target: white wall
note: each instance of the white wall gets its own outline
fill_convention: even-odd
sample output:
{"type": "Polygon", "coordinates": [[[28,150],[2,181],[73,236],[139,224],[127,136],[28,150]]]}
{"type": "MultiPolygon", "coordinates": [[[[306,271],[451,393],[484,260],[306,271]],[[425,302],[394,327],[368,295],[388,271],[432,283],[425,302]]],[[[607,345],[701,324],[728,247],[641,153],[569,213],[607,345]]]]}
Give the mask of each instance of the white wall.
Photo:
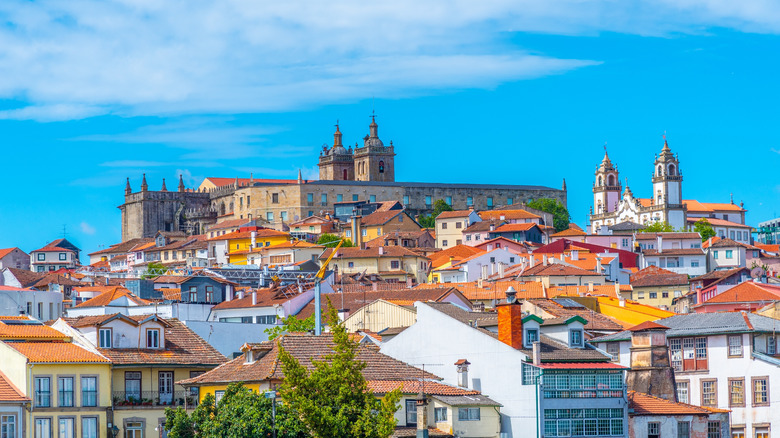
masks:
{"type": "Polygon", "coordinates": [[[18,290],[0,290],[0,315],[7,316],[18,316],[22,312],[27,313],[29,302],[32,310],[30,315],[44,321],[58,319],[61,315],[62,309],[63,295],[58,292],[40,291],[22,289],[18,290]]]}

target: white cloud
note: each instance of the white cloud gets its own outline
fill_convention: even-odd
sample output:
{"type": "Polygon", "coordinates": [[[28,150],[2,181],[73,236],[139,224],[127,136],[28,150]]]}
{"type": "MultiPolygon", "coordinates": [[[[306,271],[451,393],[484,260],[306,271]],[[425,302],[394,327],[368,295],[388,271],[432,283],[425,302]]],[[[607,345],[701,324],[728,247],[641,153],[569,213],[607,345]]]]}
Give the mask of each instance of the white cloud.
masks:
{"type": "Polygon", "coordinates": [[[85,234],[89,235],[93,235],[96,233],[96,229],[91,225],[88,223],[84,221],[83,220],[80,224],[80,230],[85,234]]]}
{"type": "Polygon", "coordinates": [[[28,106],[0,112],[0,118],[52,121],[84,118],[102,114],[127,116],[148,115],[241,113],[300,109],[332,102],[348,102],[373,96],[390,98],[435,93],[443,89],[492,88],[502,83],[560,73],[595,64],[592,60],[557,59],[548,55],[531,53],[509,41],[513,32],[539,32],[570,35],[595,35],[604,31],[648,35],[705,32],[709,27],[720,26],[755,32],[780,31],[780,5],[768,0],[600,0],[584,2],[579,0],[474,0],[366,2],[362,0],[344,0],[335,2],[208,0],[133,1],[125,0],[96,0],[44,1],[5,0],[0,9],[0,98],[16,100],[28,106]]]}

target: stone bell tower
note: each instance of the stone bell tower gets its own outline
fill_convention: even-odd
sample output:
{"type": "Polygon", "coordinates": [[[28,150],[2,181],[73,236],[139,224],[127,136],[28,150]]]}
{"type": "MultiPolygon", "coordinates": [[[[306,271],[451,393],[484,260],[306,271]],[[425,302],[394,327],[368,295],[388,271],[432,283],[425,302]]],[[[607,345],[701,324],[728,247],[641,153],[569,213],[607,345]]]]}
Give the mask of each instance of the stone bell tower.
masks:
{"type": "Polygon", "coordinates": [[[394,147],[391,141],[389,146],[385,146],[378,136],[378,126],[375,120],[376,115],[372,115],[372,121],[369,127],[369,135],[364,137],[364,143],[362,147],[356,147],[354,156],[355,170],[355,180],[360,181],[370,181],[395,182],[394,161],[394,147]]]}
{"type": "Polygon", "coordinates": [[[342,135],[337,122],[334,137],[334,145],[329,149],[325,145],[321,151],[318,165],[319,167],[320,180],[355,180],[354,169],[354,160],[352,148],[347,149],[343,146],[342,139],[342,135]]]}
{"type": "Polygon", "coordinates": [[[605,154],[603,159],[595,174],[595,179],[593,189],[594,196],[593,213],[598,214],[609,213],[615,211],[621,195],[622,188],[619,179],[619,173],[616,166],[612,164],[605,147],[605,154]]]}

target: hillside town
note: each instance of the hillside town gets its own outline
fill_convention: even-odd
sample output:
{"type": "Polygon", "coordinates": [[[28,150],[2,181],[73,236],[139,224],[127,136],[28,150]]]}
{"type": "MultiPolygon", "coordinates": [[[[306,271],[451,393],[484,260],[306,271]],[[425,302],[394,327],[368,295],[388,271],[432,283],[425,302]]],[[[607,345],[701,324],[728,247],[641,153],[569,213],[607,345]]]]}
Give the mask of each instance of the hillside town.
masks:
{"type": "MultiPolygon", "coordinates": [[[[367,390],[376,397],[398,393],[393,436],[484,438],[538,437],[761,438],[780,435],[780,416],[773,409],[772,385],[780,382],[780,250],[777,218],[749,224],[746,204],[729,199],[694,199],[683,188],[683,170],[692,157],[677,156],[665,138],[656,151],[635,151],[653,176],[630,189],[607,153],[594,157],[593,187],[567,187],[564,173],[561,187],[396,181],[396,155],[407,151],[381,139],[373,116],[362,145],[346,146],[337,124],[331,145],[323,147],[318,157],[319,179],[265,179],[252,176],[206,178],[196,187],[187,187],[181,176],[175,189],[145,177],[136,190],[127,178],[121,203],[121,240],[96,248],[82,248],[69,236],[38,236],[40,248],[0,248],[0,437],[167,437],[171,430],[166,411],[176,407],[190,413],[203,403],[218,403],[236,382],[280,401],[286,354],[309,366],[333,352],[343,329],[354,343],[367,390]],[[568,191],[593,191],[588,222],[577,223],[568,213],[568,191]]],[[[565,171],[590,174],[589,166],[565,171]]]]}

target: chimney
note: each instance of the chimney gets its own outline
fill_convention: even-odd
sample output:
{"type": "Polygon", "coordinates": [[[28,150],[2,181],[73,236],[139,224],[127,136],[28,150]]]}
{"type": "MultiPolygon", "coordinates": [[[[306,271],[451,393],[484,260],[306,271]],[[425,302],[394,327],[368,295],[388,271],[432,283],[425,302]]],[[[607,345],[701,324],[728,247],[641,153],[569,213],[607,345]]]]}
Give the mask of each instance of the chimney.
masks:
{"type": "Polygon", "coordinates": [[[657,241],[658,253],[662,253],[663,247],[663,239],[662,235],[659,234],[657,237],[657,241]]]}
{"type": "Polygon", "coordinates": [[[543,257],[543,265],[546,266],[548,265],[548,258],[547,254],[544,254],[543,257]]]}
{"type": "Polygon", "coordinates": [[[494,231],[495,231],[495,225],[496,224],[492,223],[490,224],[490,228],[489,228],[491,232],[494,231]]]}
{"type": "Polygon", "coordinates": [[[481,268],[481,276],[480,278],[484,280],[488,278],[489,275],[488,270],[489,265],[482,265],[481,268]]]}
{"type": "Polygon", "coordinates": [[[506,292],[507,301],[497,305],[498,321],[498,334],[499,340],[515,349],[520,349],[523,347],[522,312],[522,306],[516,301],[516,291],[510,286],[506,292]]]}
{"type": "Polygon", "coordinates": [[[257,294],[256,290],[253,290],[252,293],[252,304],[254,307],[257,303],[257,294]]]}
{"type": "Polygon", "coordinates": [[[615,294],[616,296],[620,297],[620,283],[617,281],[615,281],[614,286],[615,290],[615,294]]]}
{"type": "Polygon", "coordinates": [[[529,268],[530,268],[534,267],[535,263],[535,256],[532,254],[531,253],[529,260],[529,268]]]}
{"type": "Polygon", "coordinates": [[[372,284],[372,289],[374,292],[378,291],[378,283],[376,281],[372,281],[371,286],[372,284]]]}
{"type": "Polygon", "coordinates": [[[601,259],[600,257],[596,257],[596,271],[598,274],[602,274],[602,268],[601,259]]]}
{"type": "Polygon", "coordinates": [[[532,345],[532,357],[533,365],[538,367],[541,363],[540,350],[540,343],[539,341],[535,341],[532,345]]]}
{"type": "Polygon", "coordinates": [[[458,380],[458,386],[464,388],[468,388],[468,366],[471,364],[465,359],[460,359],[454,364],[457,366],[458,380]]]}
{"type": "Polygon", "coordinates": [[[590,293],[594,292],[594,286],[593,282],[589,282],[588,285],[588,292],[590,292],[590,293]]]}
{"type": "Polygon", "coordinates": [[[626,305],[626,301],[625,297],[620,296],[619,301],[619,306],[621,307],[625,307],[626,305]]]}
{"type": "Polygon", "coordinates": [[[239,290],[241,291],[238,291],[237,295],[238,299],[243,299],[244,297],[244,290],[239,290]]]}
{"type": "Polygon", "coordinates": [[[382,246],[379,246],[378,249],[378,255],[380,255],[380,256],[384,254],[384,250],[382,246]]]}
{"type": "Polygon", "coordinates": [[[570,254],[570,255],[571,260],[575,260],[573,261],[579,260],[578,255],[578,250],[572,250],[570,254]]]}
{"type": "Polygon", "coordinates": [[[356,215],[352,217],[352,226],[353,244],[357,247],[362,249],[362,227],[361,221],[362,217],[360,215],[356,215]]]}
{"type": "Polygon", "coordinates": [[[406,281],[407,288],[410,289],[413,287],[413,279],[410,277],[408,277],[406,281]]]}
{"type": "Polygon", "coordinates": [[[428,420],[427,409],[428,401],[422,390],[422,385],[421,390],[419,394],[416,402],[417,420],[416,433],[417,431],[416,437],[421,438],[428,438],[429,434],[428,428],[428,420]]]}
{"type": "Polygon", "coordinates": [[[499,279],[504,277],[504,263],[500,262],[498,262],[498,267],[497,267],[499,279]]]}
{"type": "Polygon", "coordinates": [[[256,241],[257,233],[256,231],[252,231],[251,234],[251,244],[250,248],[252,249],[256,248],[256,241]]]}

